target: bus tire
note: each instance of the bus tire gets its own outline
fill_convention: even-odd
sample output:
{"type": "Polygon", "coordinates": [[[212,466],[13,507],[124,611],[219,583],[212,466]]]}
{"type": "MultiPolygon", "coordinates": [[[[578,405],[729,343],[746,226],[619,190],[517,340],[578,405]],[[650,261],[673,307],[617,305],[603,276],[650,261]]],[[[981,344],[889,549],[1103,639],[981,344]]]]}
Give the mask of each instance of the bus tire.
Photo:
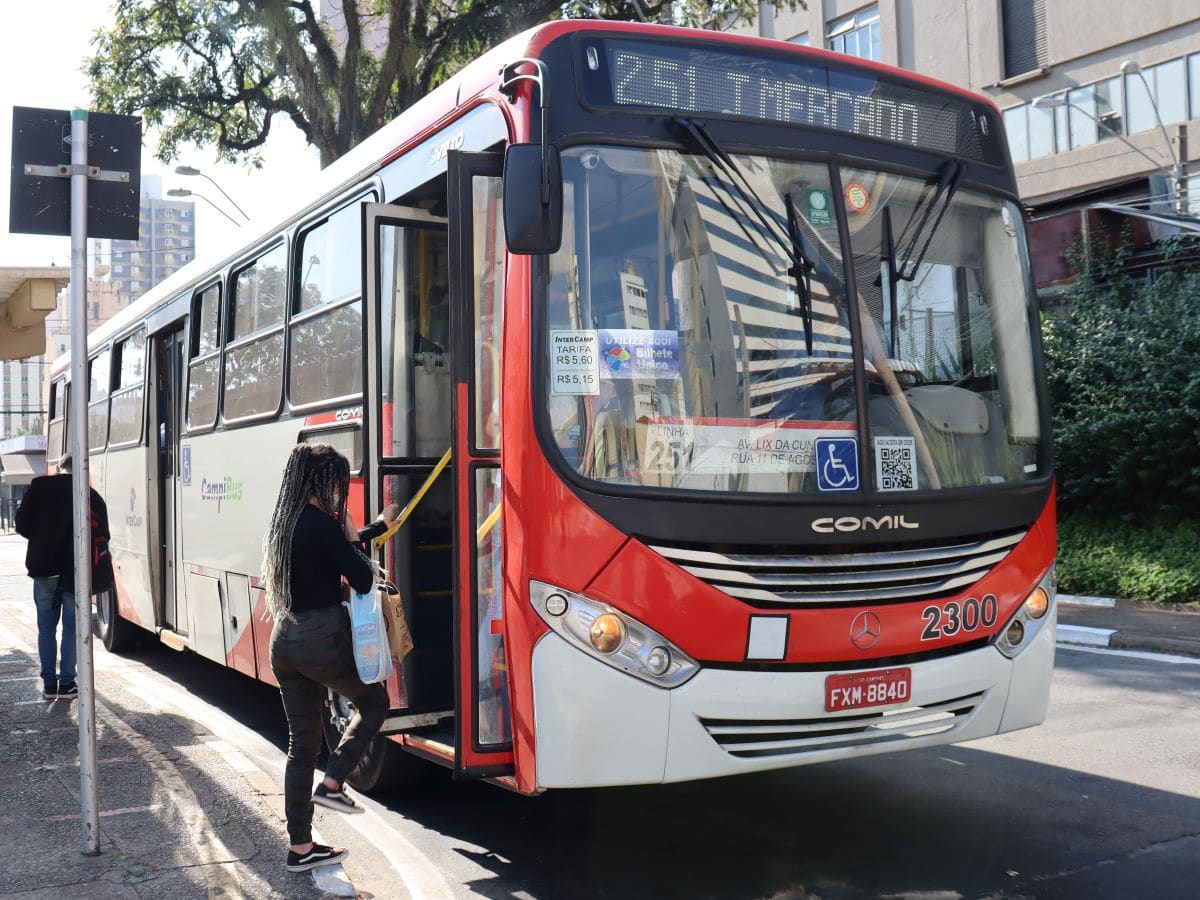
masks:
{"type": "Polygon", "coordinates": [[[96,629],[101,642],[108,651],[118,653],[132,649],[137,643],[137,626],[122,617],[118,611],[114,589],[110,589],[96,596],[96,629]]]}
{"type": "MultiPolygon", "coordinates": [[[[405,751],[396,743],[386,737],[377,735],[370,742],[361,760],[345,779],[351,787],[364,793],[382,794],[402,789],[409,789],[428,783],[435,774],[434,766],[405,751]]],[[[323,731],[327,750],[331,752],[337,746],[353,712],[353,705],[345,698],[328,688],[323,719],[323,731]]]]}

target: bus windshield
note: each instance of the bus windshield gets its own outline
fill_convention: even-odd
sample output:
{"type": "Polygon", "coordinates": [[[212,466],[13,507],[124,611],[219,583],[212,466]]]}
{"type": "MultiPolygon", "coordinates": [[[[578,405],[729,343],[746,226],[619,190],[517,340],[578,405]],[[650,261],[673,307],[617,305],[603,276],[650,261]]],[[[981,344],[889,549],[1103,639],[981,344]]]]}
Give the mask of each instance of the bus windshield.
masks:
{"type": "Polygon", "coordinates": [[[565,212],[562,247],[550,260],[546,293],[545,398],[555,447],[574,470],[598,482],[709,491],[806,493],[927,490],[1016,482],[1045,474],[1023,227],[1015,204],[958,187],[959,172],[918,177],[763,156],[686,153],[677,150],[587,146],[564,151],[565,212]],[[865,396],[860,404],[855,377],[855,352],[862,354],[865,396]],[[839,215],[846,216],[850,246],[840,241],[839,215]],[[845,274],[853,270],[853,296],[845,274]]]}

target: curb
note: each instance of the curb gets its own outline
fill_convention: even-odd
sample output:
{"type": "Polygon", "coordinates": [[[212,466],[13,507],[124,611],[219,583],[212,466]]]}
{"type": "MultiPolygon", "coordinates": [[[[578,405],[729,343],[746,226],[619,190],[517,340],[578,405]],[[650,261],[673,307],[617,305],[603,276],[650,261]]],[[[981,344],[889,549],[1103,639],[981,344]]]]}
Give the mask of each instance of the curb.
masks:
{"type": "Polygon", "coordinates": [[[1056,637],[1058,642],[1095,647],[1110,647],[1112,636],[1117,632],[1113,629],[1109,629],[1075,625],[1065,625],[1060,622],[1057,626],[1056,637]]]}
{"type": "Polygon", "coordinates": [[[1112,598],[1070,595],[1066,594],[1057,594],[1057,603],[1075,606],[1106,608],[1113,608],[1117,605],[1117,601],[1112,598]]]}

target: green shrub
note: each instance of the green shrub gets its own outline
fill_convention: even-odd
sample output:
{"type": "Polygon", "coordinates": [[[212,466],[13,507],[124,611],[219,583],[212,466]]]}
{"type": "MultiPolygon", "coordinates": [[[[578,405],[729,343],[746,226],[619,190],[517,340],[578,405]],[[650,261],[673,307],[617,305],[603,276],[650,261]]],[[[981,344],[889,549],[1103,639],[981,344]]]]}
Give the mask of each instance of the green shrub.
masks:
{"type": "Polygon", "coordinates": [[[1063,593],[1168,602],[1200,602],[1200,523],[1192,521],[1131,521],[1077,514],[1062,519],[1059,524],[1059,550],[1057,570],[1059,589],[1063,593]]]}
{"type": "Polygon", "coordinates": [[[1069,296],[1069,313],[1044,317],[1043,328],[1053,418],[1059,497],[1062,509],[1069,514],[1077,512],[1129,519],[1159,520],[1164,517],[1200,521],[1200,273],[1168,272],[1151,285],[1133,281],[1123,268],[1124,250],[1111,254],[1097,254],[1080,270],[1069,296]]]}

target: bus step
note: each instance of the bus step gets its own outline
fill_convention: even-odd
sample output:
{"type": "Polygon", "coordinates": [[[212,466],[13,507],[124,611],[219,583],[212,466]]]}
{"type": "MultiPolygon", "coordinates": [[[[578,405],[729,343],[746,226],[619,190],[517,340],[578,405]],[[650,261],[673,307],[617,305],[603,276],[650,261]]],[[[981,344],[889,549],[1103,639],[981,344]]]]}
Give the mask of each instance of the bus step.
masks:
{"type": "Polygon", "coordinates": [[[164,627],[159,629],[158,634],[160,640],[163,644],[176,651],[184,651],[187,647],[186,637],[164,627]]]}
{"type": "Polygon", "coordinates": [[[452,590],[438,590],[436,591],[420,591],[415,595],[418,597],[441,598],[454,596],[452,590]]]}

